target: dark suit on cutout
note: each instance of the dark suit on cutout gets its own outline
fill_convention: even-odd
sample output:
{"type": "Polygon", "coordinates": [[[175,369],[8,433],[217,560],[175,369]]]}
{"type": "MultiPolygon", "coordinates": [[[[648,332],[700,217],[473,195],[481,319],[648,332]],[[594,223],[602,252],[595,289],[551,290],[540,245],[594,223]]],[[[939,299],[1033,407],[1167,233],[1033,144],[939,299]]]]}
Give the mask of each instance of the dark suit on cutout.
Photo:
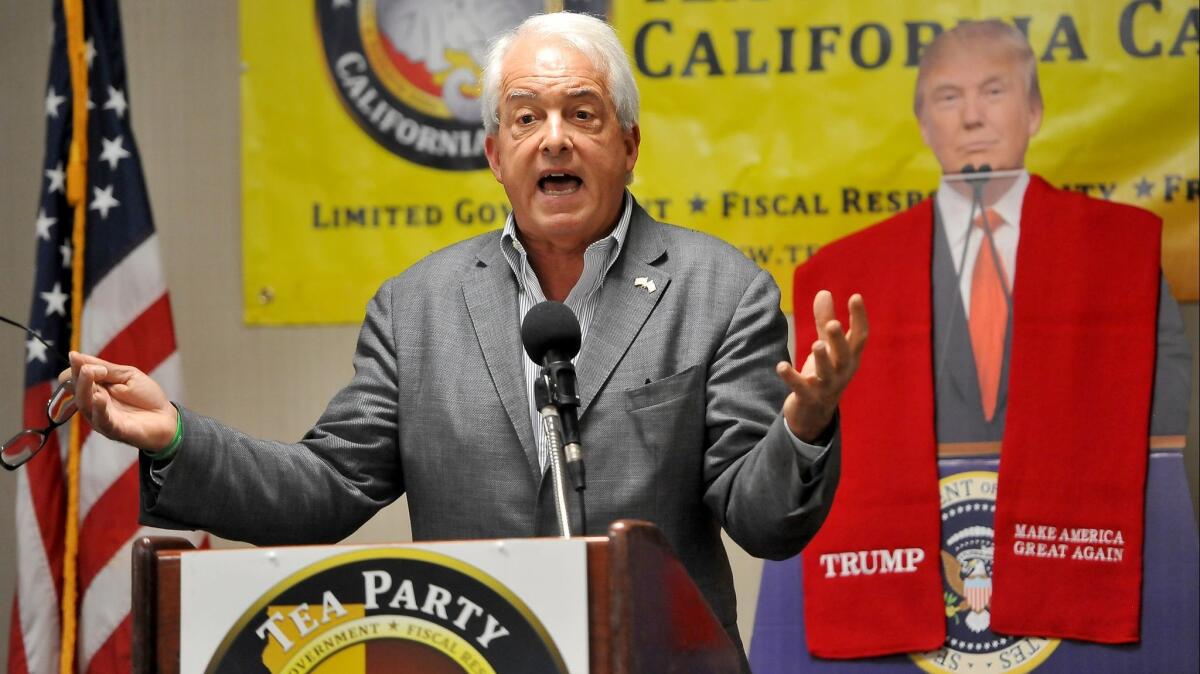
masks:
{"type": "MultiPolygon", "coordinates": [[[[933,325],[937,437],[939,442],[998,442],[1003,438],[1011,348],[1011,316],[1006,334],[1003,364],[995,415],[990,423],[984,417],[976,369],[971,346],[966,315],[959,290],[951,252],[939,210],[934,207],[935,223],[932,255],[933,325]]],[[[1178,305],[1163,278],[1159,285],[1157,343],[1150,435],[1181,435],[1186,432],[1190,383],[1190,352],[1178,305]]],[[[1029,214],[1036,217],[1052,218],[1053,214],[1029,214]]]]}

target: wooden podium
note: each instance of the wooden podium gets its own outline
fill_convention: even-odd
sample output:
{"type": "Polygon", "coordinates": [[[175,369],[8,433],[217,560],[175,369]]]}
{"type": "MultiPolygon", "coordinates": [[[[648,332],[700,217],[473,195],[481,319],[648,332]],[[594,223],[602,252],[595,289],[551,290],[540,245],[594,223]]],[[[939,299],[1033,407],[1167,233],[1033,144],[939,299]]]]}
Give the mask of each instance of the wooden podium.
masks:
{"type": "MultiPolygon", "coordinates": [[[[590,671],[594,674],[650,672],[658,673],[740,672],[742,658],[663,536],[651,523],[623,519],[612,524],[606,537],[590,537],[586,539],[590,671]]],[[[133,646],[133,671],[139,674],[174,674],[179,671],[180,623],[180,553],[192,549],[190,542],[178,538],[146,537],[134,542],[132,606],[133,646]]]]}

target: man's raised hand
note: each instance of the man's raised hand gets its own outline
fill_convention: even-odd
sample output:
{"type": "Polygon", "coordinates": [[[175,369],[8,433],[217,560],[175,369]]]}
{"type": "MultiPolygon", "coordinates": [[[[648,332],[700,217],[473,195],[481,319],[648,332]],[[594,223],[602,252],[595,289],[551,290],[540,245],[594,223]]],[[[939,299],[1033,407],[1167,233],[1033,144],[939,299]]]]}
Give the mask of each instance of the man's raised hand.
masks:
{"type": "Polygon", "coordinates": [[[813,316],[818,337],[799,371],[785,360],[776,365],[777,373],[792,389],[783,406],[783,414],[792,432],[803,441],[811,442],[821,437],[832,420],[842,393],[858,367],[868,334],[868,324],[865,304],[860,294],[855,294],[849,299],[850,329],[847,333],[835,316],[832,293],[822,290],[815,295],[813,306],[813,316]]]}

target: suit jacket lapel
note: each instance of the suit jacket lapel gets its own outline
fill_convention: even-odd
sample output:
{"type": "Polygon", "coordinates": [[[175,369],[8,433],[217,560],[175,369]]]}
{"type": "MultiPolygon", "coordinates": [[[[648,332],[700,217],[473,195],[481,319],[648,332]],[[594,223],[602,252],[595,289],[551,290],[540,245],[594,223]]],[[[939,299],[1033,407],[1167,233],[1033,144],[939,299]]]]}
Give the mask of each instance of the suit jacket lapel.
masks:
{"type": "Polygon", "coordinates": [[[463,283],[463,292],[470,319],[482,351],[489,375],[511,422],[529,463],[532,475],[536,481],[541,472],[537,456],[537,446],[533,435],[527,390],[521,359],[524,353],[520,339],[516,281],[500,250],[500,239],[498,235],[495,240],[481,249],[475,269],[467,275],[463,283]]]}
{"type": "Polygon", "coordinates": [[[663,265],[666,260],[666,247],[658,224],[635,202],[627,237],[621,254],[609,272],[600,290],[596,310],[576,363],[582,417],[628,349],[650,314],[667,291],[671,276],[663,265]],[[635,285],[643,276],[647,281],[635,285]]]}

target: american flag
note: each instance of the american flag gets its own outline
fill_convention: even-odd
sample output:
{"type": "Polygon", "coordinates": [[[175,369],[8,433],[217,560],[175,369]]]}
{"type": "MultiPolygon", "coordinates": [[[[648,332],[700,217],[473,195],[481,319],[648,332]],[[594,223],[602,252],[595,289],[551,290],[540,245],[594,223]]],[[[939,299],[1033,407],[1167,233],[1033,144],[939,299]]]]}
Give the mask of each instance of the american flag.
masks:
{"type": "MultiPolygon", "coordinates": [[[[133,365],[152,375],[175,401],[183,388],[167,290],[138,154],[131,128],[117,0],[90,0],[83,2],[89,99],[84,298],[80,339],[81,350],[111,361],[133,365]]],[[[75,672],[130,672],[131,541],[142,535],[160,533],[138,525],[138,450],[106,440],[83,424],[79,484],[75,672]]],[[[62,426],[41,452],[17,472],[16,532],[18,580],[12,611],[8,666],[9,674],[58,672],[63,637],[61,608],[66,530],[68,425],[62,426]]],[[[29,326],[63,353],[71,346],[73,212],[66,199],[66,166],[71,139],[72,95],[62,3],[54,1],[53,51],[45,97],[46,138],[43,180],[35,224],[36,268],[29,326]]],[[[24,415],[25,427],[40,428],[46,425],[45,408],[63,363],[34,339],[27,340],[24,415]]],[[[193,542],[202,543],[201,535],[192,534],[193,542]]]]}

